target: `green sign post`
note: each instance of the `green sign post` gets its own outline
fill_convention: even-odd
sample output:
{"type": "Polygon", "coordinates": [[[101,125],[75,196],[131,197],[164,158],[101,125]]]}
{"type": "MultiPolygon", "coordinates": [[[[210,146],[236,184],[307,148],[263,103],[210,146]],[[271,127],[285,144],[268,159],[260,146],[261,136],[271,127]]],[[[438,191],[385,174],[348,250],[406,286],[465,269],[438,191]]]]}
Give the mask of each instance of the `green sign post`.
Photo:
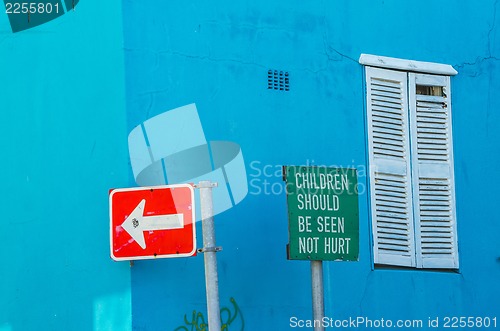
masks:
{"type": "Polygon", "coordinates": [[[289,227],[289,259],[295,260],[342,261],[357,261],[359,256],[359,223],[357,185],[357,174],[355,169],[319,167],[311,166],[283,166],[283,172],[286,185],[289,227]]]}
{"type": "Polygon", "coordinates": [[[292,260],[310,260],[314,327],[314,331],[324,331],[323,321],[324,317],[323,261],[358,261],[359,255],[359,224],[357,182],[357,174],[355,169],[301,166],[283,166],[283,177],[286,183],[289,229],[288,258],[292,260]]]}

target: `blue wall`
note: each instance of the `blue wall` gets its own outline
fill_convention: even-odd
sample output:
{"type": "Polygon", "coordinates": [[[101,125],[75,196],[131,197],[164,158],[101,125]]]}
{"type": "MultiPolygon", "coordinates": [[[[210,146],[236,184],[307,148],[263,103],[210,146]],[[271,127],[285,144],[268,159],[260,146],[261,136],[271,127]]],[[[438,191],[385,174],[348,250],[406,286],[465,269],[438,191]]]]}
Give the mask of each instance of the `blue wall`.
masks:
{"type": "Polygon", "coordinates": [[[2,214],[0,238],[3,247],[0,251],[0,331],[50,330],[131,330],[130,270],[128,265],[114,263],[109,257],[109,243],[108,188],[127,185],[128,167],[122,24],[120,3],[89,0],[80,3],[74,11],[38,27],[13,34],[5,13],[0,13],[0,130],[2,137],[0,148],[2,159],[1,171],[2,185],[1,202],[2,214]]]}
{"type": "Polygon", "coordinates": [[[79,2],[75,11],[35,28],[12,34],[6,15],[0,15],[0,117],[3,191],[1,204],[4,215],[0,241],[4,246],[0,253],[0,331],[37,330],[191,330],[192,312],[200,313],[199,322],[206,318],[203,257],[136,262],[132,269],[127,262],[114,263],[109,257],[108,216],[108,188],[134,186],[128,157],[127,133],[142,121],[181,105],[196,103],[207,140],[229,140],[241,145],[247,169],[249,193],[243,202],[216,217],[217,242],[225,249],[218,254],[221,304],[225,323],[237,313],[228,330],[288,330],[291,317],[311,318],[310,272],[308,262],[286,261],[287,217],[280,165],[305,164],[358,167],[360,182],[366,185],[366,147],[363,68],[356,60],[363,53],[451,64],[459,73],[451,79],[460,269],[458,273],[373,268],[370,245],[370,224],[366,191],[360,195],[360,261],[351,263],[325,262],[326,315],[339,320],[364,316],[373,319],[426,319],[441,316],[487,316],[500,318],[500,257],[499,224],[495,208],[498,199],[500,148],[499,88],[500,18],[498,1],[484,0],[480,5],[450,1],[420,1],[418,8],[396,0],[360,1],[222,1],[215,4],[198,1],[124,0],[120,3],[89,0],[79,2]],[[290,72],[290,92],[267,90],[267,73],[270,68],[290,72]]]}
{"type": "MultiPolygon", "coordinates": [[[[234,298],[243,316],[245,330],[289,330],[289,317],[311,318],[309,263],[286,260],[287,216],[279,166],[286,164],[304,164],[354,166],[360,171],[360,182],[366,184],[366,149],[363,67],[356,60],[363,53],[450,64],[460,73],[452,79],[453,120],[459,243],[461,268],[459,273],[447,272],[373,269],[370,247],[370,235],[366,192],[360,196],[360,261],[356,263],[325,263],[326,315],[340,319],[361,316],[390,319],[422,319],[425,326],[430,316],[499,316],[500,245],[497,235],[500,229],[495,210],[499,180],[499,101],[496,97],[499,81],[499,8],[495,1],[484,1],[480,6],[470,3],[423,1],[417,7],[397,0],[352,2],[342,1],[224,1],[214,4],[201,1],[142,1],[124,0],[124,22],[128,126],[129,130],[146,119],[170,109],[196,102],[207,138],[235,141],[241,145],[246,163],[250,193],[241,204],[216,217],[217,240],[225,249],[219,256],[221,305],[231,308],[230,298],[234,298]],[[290,92],[281,92],[267,89],[267,69],[290,71],[290,92]]],[[[173,330],[183,325],[191,330],[183,321],[184,315],[190,320],[192,311],[201,311],[206,317],[203,276],[203,258],[199,256],[185,260],[141,261],[132,268],[132,296],[135,330],[173,330]]],[[[242,321],[231,324],[229,330],[241,330],[242,321]]]]}

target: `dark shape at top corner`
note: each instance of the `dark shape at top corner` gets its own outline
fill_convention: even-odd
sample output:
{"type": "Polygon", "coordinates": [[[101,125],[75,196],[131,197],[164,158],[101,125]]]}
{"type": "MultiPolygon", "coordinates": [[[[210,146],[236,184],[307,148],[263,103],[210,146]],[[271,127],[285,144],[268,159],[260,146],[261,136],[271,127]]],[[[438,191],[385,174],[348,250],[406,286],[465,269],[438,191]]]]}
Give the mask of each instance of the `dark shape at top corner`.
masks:
{"type": "Polygon", "coordinates": [[[46,23],[55,19],[65,14],[65,12],[74,10],[79,1],[80,0],[64,0],[64,6],[62,0],[34,1],[35,0],[25,1],[4,0],[5,8],[11,27],[13,33],[27,30],[46,23]]]}
{"type": "Polygon", "coordinates": [[[65,2],[66,7],[66,11],[74,10],[76,6],[79,2],[79,0],[64,0],[65,2]]]}

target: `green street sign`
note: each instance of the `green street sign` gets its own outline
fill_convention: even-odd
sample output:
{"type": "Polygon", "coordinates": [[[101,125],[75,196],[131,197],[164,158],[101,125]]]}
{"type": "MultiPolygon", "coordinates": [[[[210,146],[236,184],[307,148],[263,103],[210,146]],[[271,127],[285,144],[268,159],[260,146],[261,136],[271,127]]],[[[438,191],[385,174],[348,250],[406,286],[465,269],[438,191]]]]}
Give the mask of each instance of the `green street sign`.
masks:
{"type": "Polygon", "coordinates": [[[283,166],[283,174],[286,185],[289,227],[289,235],[288,258],[294,260],[358,261],[359,257],[359,225],[357,179],[356,169],[322,167],[318,166],[283,166]]]}

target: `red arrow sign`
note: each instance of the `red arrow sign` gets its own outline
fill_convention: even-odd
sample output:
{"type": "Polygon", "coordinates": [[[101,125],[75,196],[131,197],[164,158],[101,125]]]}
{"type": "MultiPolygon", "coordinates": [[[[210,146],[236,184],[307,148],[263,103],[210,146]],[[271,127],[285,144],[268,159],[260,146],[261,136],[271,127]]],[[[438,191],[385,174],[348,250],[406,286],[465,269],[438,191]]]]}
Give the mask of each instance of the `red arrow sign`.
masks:
{"type": "Polygon", "coordinates": [[[111,191],[109,199],[110,203],[110,232],[111,256],[115,261],[126,260],[195,256],[196,248],[195,215],[194,200],[194,191],[192,186],[187,184],[178,185],[117,189],[111,191]]]}

